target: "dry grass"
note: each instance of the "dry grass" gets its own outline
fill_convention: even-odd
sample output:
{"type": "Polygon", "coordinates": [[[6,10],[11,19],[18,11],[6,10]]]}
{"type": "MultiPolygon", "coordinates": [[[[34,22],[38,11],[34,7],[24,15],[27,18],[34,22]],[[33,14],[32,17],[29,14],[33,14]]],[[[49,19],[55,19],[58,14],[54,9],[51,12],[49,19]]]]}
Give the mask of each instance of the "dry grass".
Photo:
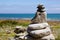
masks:
{"type": "MultiPolygon", "coordinates": [[[[0,20],[0,40],[8,40],[9,37],[14,37],[15,33],[13,32],[15,27],[15,26],[20,25],[25,27],[29,26],[27,25],[31,23],[31,21],[29,20],[23,20],[19,19],[21,20],[0,20]],[[8,30],[11,32],[9,34],[5,31],[8,30]]],[[[53,34],[55,35],[56,38],[57,36],[56,40],[60,40],[60,21],[48,21],[49,24],[54,31],[53,30],[53,34]]]]}

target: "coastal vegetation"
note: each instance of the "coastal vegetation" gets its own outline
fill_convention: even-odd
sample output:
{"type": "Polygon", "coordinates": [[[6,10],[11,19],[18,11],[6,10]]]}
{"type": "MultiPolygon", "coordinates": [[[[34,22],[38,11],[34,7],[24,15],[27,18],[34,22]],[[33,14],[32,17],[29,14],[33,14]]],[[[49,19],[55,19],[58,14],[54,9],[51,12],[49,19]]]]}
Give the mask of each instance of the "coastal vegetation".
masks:
{"type": "MultiPolygon", "coordinates": [[[[10,37],[14,37],[15,35],[14,30],[16,26],[28,27],[28,25],[32,22],[29,20],[24,20],[21,19],[17,20],[0,20],[0,40],[9,40],[10,37]]],[[[53,33],[56,38],[56,40],[60,40],[60,21],[48,21],[49,25],[50,23],[51,29],[53,33]]]]}

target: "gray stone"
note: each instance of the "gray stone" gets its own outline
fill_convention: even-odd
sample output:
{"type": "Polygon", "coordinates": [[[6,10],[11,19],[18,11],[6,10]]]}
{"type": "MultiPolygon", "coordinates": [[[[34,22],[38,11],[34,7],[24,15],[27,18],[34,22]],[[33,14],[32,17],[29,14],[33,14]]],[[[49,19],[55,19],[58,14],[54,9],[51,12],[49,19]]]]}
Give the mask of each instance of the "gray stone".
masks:
{"type": "Polygon", "coordinates": [[[43,37],[48,35],[51,34],[51,30],[47,27],[46,29],[37,30],[31,31],[29,33],[30,35],[36,38],[43,37]]]}
{"type": "Polygon", "coordinates": [[[46,22],[46,18],[47,19],[45,14],[47,13],[45,12],[40,13],[42,12],[36,12],[35,17],[31,20],[32,22],[32,24],[37,23],[41,23],[46,22]]]}
{"type": "Polygon", "coordinates": [[[38,6],[37,8],[38,8],[37,12],[45,12],[44,8],[45,9],[44,5],[40,4],[38,6]],[[43,10],[42,10],[43,9],[43,10]]]}
{"type": "Polygon", "coordinates": [[[27,30],[23,27],[21,26],[16,26],[15,30],[14,31],[16,34],[23,33],[27,30]]]}
{"type": "Polygon", "coordinates": [[[9,34],[11,33],[11,30],[6,30],[6,33],[9,34]]]}
{"type": "Polygon", "coordinates": [[[42,37],[43,38],[35,38],[30,36],[26,36],[26,39],[24,40],[55,40],[55,36],[54,38],[53,34],[50,34],[50,35],[42,37]]]}
{"type": "Polygon", "coordinates": [[[28,30],[31,30],[29,31],[33,30],[37,30],[46,29],[44,28],[49,27],[48,23],[41,23],[37,24],[31,24],[28,26],[28,30]]]}

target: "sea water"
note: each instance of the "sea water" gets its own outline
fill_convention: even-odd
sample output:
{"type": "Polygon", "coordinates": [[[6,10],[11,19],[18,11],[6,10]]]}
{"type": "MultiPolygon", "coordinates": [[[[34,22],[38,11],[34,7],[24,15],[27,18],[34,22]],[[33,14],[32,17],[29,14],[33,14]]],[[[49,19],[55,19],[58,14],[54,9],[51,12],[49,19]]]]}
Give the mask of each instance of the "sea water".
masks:
{"type": "MultiPolygon", "coordinates": [[[[17,19],[28,18],[32,19],[35,15],[34,13],[6,13],[8,14],[4,13],[0,13],[0,19],[17,19]]],[[[47,15],[47,19],[52,20],[60,20],[60,14],[58,13],[52,14],[54,13],[48,13],[47,15]]]]}

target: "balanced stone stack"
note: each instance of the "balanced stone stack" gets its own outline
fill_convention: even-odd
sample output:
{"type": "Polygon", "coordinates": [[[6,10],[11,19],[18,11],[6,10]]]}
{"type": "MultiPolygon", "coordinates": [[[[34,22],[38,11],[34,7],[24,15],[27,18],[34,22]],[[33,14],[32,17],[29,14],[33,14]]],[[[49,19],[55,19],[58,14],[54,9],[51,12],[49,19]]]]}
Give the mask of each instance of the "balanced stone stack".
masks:
{"type": "Polygon", "coordinates": [[[38,7],[38,9],[36,13],[34,18],[31,20],[31,24],[27,26],[29,27],[27,29],[28,35],[24,38],[28,38],[25,40],[55,40],[55,39],[50,29],[50,27],[46,20],[47,19],[45,9],[44,11],[45,7],[42,5],[38,5],[37,9],[38,7]]]}
{"type": "Polygon", "coordinates": [[[21,26],[16,26],[15,30],[14,31],[16,34],[14,38],[14,40],[24,40],[24,38],[26,35],[25,31],[27,30],[23,27],[21,26]]]}

